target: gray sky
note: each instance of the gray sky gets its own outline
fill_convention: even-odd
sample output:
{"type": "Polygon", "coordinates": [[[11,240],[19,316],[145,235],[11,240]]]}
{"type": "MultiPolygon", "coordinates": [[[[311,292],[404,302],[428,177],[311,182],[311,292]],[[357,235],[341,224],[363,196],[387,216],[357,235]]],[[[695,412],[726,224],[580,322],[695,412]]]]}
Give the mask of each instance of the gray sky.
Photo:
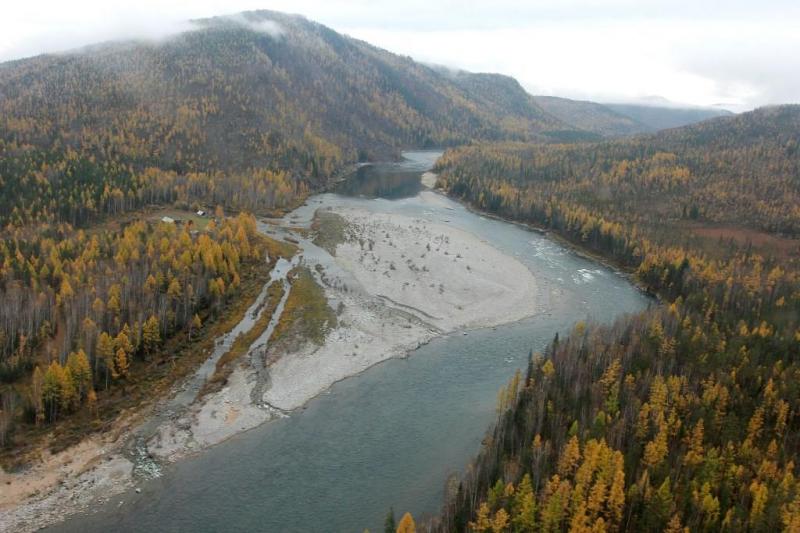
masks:
{"type": "Polygon", "coordinates": [[[796,0],[723,1],[693,0],[497,0],[491,1],[399,0],[224,0],[70,0],[20,0],[5,4],[0,22],[0,60],[8,60],[118,38],[162,36],[182,29],[185,19],[233,13],[250,9],[269,9],[298,13],[352,36],[415,59],[475,71],[501,72],[516,77],[530,92],[604,101],[633,101],[659,96],[676,102],[707,106],[719,104],[738,111],[766,104],[800,102],[800,3],[796,0]]]}

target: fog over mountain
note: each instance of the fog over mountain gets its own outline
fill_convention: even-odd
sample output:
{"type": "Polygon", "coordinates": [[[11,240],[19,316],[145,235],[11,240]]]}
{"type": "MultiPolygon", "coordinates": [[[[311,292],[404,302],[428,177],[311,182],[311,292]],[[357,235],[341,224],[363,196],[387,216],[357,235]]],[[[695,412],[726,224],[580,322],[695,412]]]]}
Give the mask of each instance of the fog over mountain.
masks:
{"type": "Polygon", "coordinates": [[[298,13],[350,35],[421,61],[481,72],[497,72],[516,77],[528,92],[586,100],[632,103],[654,94],[681,104],[721,107],[739,111],[762,105],[800,101],[800,60],[796,54],[800,41],[794,22],[798,19],[800,7],[791,1],[773,0],[755,5],[745,2],[634,2],[630,0],[585,0],[530,2],[511,0],[489,3],[434,2],[340,1],[302,0],[298,1],[204,0],[166,4],[152,0],[113,6],[94,0],[80,0],[66,4],[50,1],[16,3],[5,7],[0,29],[0,59],[5,60],[80,46],[103,40],[138,37],[161,38],[187,28],[186,20],[252,9],[271,9],[298,13]]]}

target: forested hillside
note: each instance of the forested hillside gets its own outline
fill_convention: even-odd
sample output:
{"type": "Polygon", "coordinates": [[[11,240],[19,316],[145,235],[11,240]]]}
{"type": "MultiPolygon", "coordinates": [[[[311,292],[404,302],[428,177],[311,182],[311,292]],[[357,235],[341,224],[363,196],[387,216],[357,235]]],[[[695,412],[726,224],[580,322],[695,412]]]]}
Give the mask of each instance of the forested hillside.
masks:
{"type": "Polygon", "coordinates": [[[800,526],[800,485],[797,466],[800,441],[800,301],[799,178],[800,107],[784,106],[711,121],[645,138],[582,146],[478,145],[448,151],[439,163],[440,183],[448,192],[481,209],[542,227],[625,268],[647,290],[660,296],[663,304],[607,327],[579,323],[567,338],[556,338],[543,353],[533,355],[525,375],[517,375],[499,397],[499,422],[434,527],[444,531],[678,531],[797,531],[800,526]]]}
{"type": "Polygon", "coordinates": [[[193,29],[155,42],[108,43],[69,53],[41,56],[0,65],[0,198],[3,222],[51,217],[77,224],[98,213],[110,213],[149,202],[174,200],[176,196],[249,209],[280,207],[324,184],[334,173],[359,160],[392,157],[402,147],[424,147],[459,144],[475,139],[546,139],[546,131],[571,129],[540,109],[513,79],[485,76],[457,81],[443,73],[343,35],[301,17],[269,12],[254,12],[193,22],[193,29]]]}
{"type": "Polygon", "coordinates": [[[746,227],[793,236],[800,232],[800,106],[783,106],[763,109],[737,116],[714,119],[683,128],[661,132],[655,135],[595,144],[554,145],[516,144],[481,144],[450,151],[440,160],[439,167],[446,170],[447,187],[454,194],[476,202],[481,208],[509,210],[516,215],[524,208],[509,196],[518,189],[529,189],[528,195],[538,194],[536,205],[544,209],[549,204],[568,203],[586,208],[620,222],[649,227],[653,232],[663,228],[665,220],[697,221],[746,227]]]}
{"type": "Polygon", "coordinates": [[[657,103],[652,105],[615,103],[602,104],[613,111],[626,116],[645,126],[651,131],[680,127],[722,116],[730,116],[731,112],[723,109],[683,107],[672,105],[661,105],[657,103]]]}
{"type": "Polygon", "coordinates": [[[615,138],[655,132],[666,129],[689,125],[717,117],[733,115],[729,111],[722,109],[683,107],[662,105],[614,104],[575,100],[551,96],[534,96],[536,103],[547,112],[571,127],[607,138],[615,138]]]}
{"type": "Polygon", "coordinates": [[[588,101],[582,101],[550,96],[535,96],[535,101],[549,113],[566,123],[587,131],[595,133],[604,137],[620,137],[634,135],[639,133],[650,132],[652,128],[625,115],[617,112],[602,104],[588,101]]]}
{"type": "Polygon", "coordinates": [[[267,214],[296,204],[358,161],[396,156],[401,148],[452,145],[478,140],[552,140],[546,133],[571,129],[539,108],[514,79],[489,75],[447,74],[340,34],[300,17],[264,11],[193,21],[189,30],[155,41],[117,42],[0,64],[0,412],[0,451],[32,442],[34,436],[73,413],[89,413],[86,426],[97,427],[96,406],[132,384],[149,379],[177,356],[159,352],[173,337],[193,340],[203,317],[219,321],[221,308],[242,297],[241,280],[265,277],[264,246],[277,246],[256,234],[252,213],[267,214]],[[190,211],[223,206],[242,215],[193,221],[190,211]],[[178,207],[181,224],[159,223],[152,213],[156,205],[178,207]]]}

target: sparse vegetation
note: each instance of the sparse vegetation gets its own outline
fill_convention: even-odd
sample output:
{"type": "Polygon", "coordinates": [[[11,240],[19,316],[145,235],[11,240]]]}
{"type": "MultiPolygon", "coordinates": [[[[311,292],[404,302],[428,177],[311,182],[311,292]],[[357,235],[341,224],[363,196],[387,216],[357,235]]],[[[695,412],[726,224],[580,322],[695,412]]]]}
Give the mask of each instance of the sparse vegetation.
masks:
{"type": "Polygon", "coordinates": [[[279,241],[274,239],[266,238],[265,247],[270,261],[270,265],[274,265],[274,262],[279,258],[290,260],[297,253],[298,248],[295,244],[283,241],[279,241]]]}
{"type": "Polygon", "coordinates": [[[298,267],[289,275],[293,282],[283,312],[270,341],[274,351],[280,353],[292,351],[292,347],[308,340],[319,345],[323,343],[327,333],[337,325],[337,317],[335,312],[329,305],[323,289],[315,280],[312,273],[306,267],[298,267]]]}
{"type": "Polygon", "coordinates": [[[333,212],[322,210],[318,210],[315,214],[312,230],[315,232],[313,243],[329,252],[332,256],[336,256],[336,247],[347,240],[347,229],[348,223],[343,217],[333,212]]]}
{"type": "Polygon", "coordinates": [[[283,281],[275,281],[268,288],[267,301],[258,318],[254,323],[250,330],[237,336],[231,347],[217,362],[215,372],[202,389],[201,394],[207,394],[219,390],[226,384],[236,362],[245,355],[253,344],[266,330],[284,293],[283,281]]]}

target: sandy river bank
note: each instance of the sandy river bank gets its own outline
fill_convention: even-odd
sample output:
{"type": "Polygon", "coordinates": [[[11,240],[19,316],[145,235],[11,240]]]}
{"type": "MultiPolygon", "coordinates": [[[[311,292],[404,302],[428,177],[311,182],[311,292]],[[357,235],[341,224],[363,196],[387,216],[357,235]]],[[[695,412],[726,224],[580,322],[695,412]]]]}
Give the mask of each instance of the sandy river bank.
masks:
{"type": "Polygon", "coordinates": [[[390,357],[401,356],[437,335],[512,322],[534,313],[535,280],[527,268],[517,260],[502,253],[468,233],[447,225],[409,217],[372,212],[353,208],[339,208],[331,212],[346,220],[346,238],[336,248],[334,257],[320,252],[307,259],[320,265],[320,277],[332,307],[341,310],[338,328],[331,333],[322,347],[309,344],[293,354],[281,354],[270,370],[272,383],[265,395],[265,402],[285,410],[297,408],[336,381],[357,373],[390,357]]]}
{"type": "MultiPolygon", "coordinates": [[[[343,221],[339,242],[322,248],[300,234],[292,234],[301,242],[302,260],[323,288],[330,305],[338,314],[338,326],[328,333],[323,344],[301,343],[290,353],[279,353],[267,344],[268,334],[255,341],[223,389],[157,420],[142,421],[129,417],[113,435],[97,436],[59,454],[45,458],[44,463],[19,474],[0,473],[0,531],[31,531],[108,498],[125,502],[124,491],[132,490],[140,475],[158,475],[158,466],[215,444],[300,407],[338,381],[357,374],[390,357],[400,357],[436,336],[516,321],[534,313],[536,281],[526,266],[470,233],[441,222],[342,206],[326,211],[343,221]],[[135,454],[130,454],[130,441],[135,434],[144,437],[135,454]],[[140,432],[144,424],[149,425],[146,433],[140,432]]],[[[288,234],[285,227],[310,226],[311,221],[289,216],[277,227],[268,228],[279,236],[288,234]]],[[[437,194],[423,192],[423,201],[438,202],[437,194]]]]}

